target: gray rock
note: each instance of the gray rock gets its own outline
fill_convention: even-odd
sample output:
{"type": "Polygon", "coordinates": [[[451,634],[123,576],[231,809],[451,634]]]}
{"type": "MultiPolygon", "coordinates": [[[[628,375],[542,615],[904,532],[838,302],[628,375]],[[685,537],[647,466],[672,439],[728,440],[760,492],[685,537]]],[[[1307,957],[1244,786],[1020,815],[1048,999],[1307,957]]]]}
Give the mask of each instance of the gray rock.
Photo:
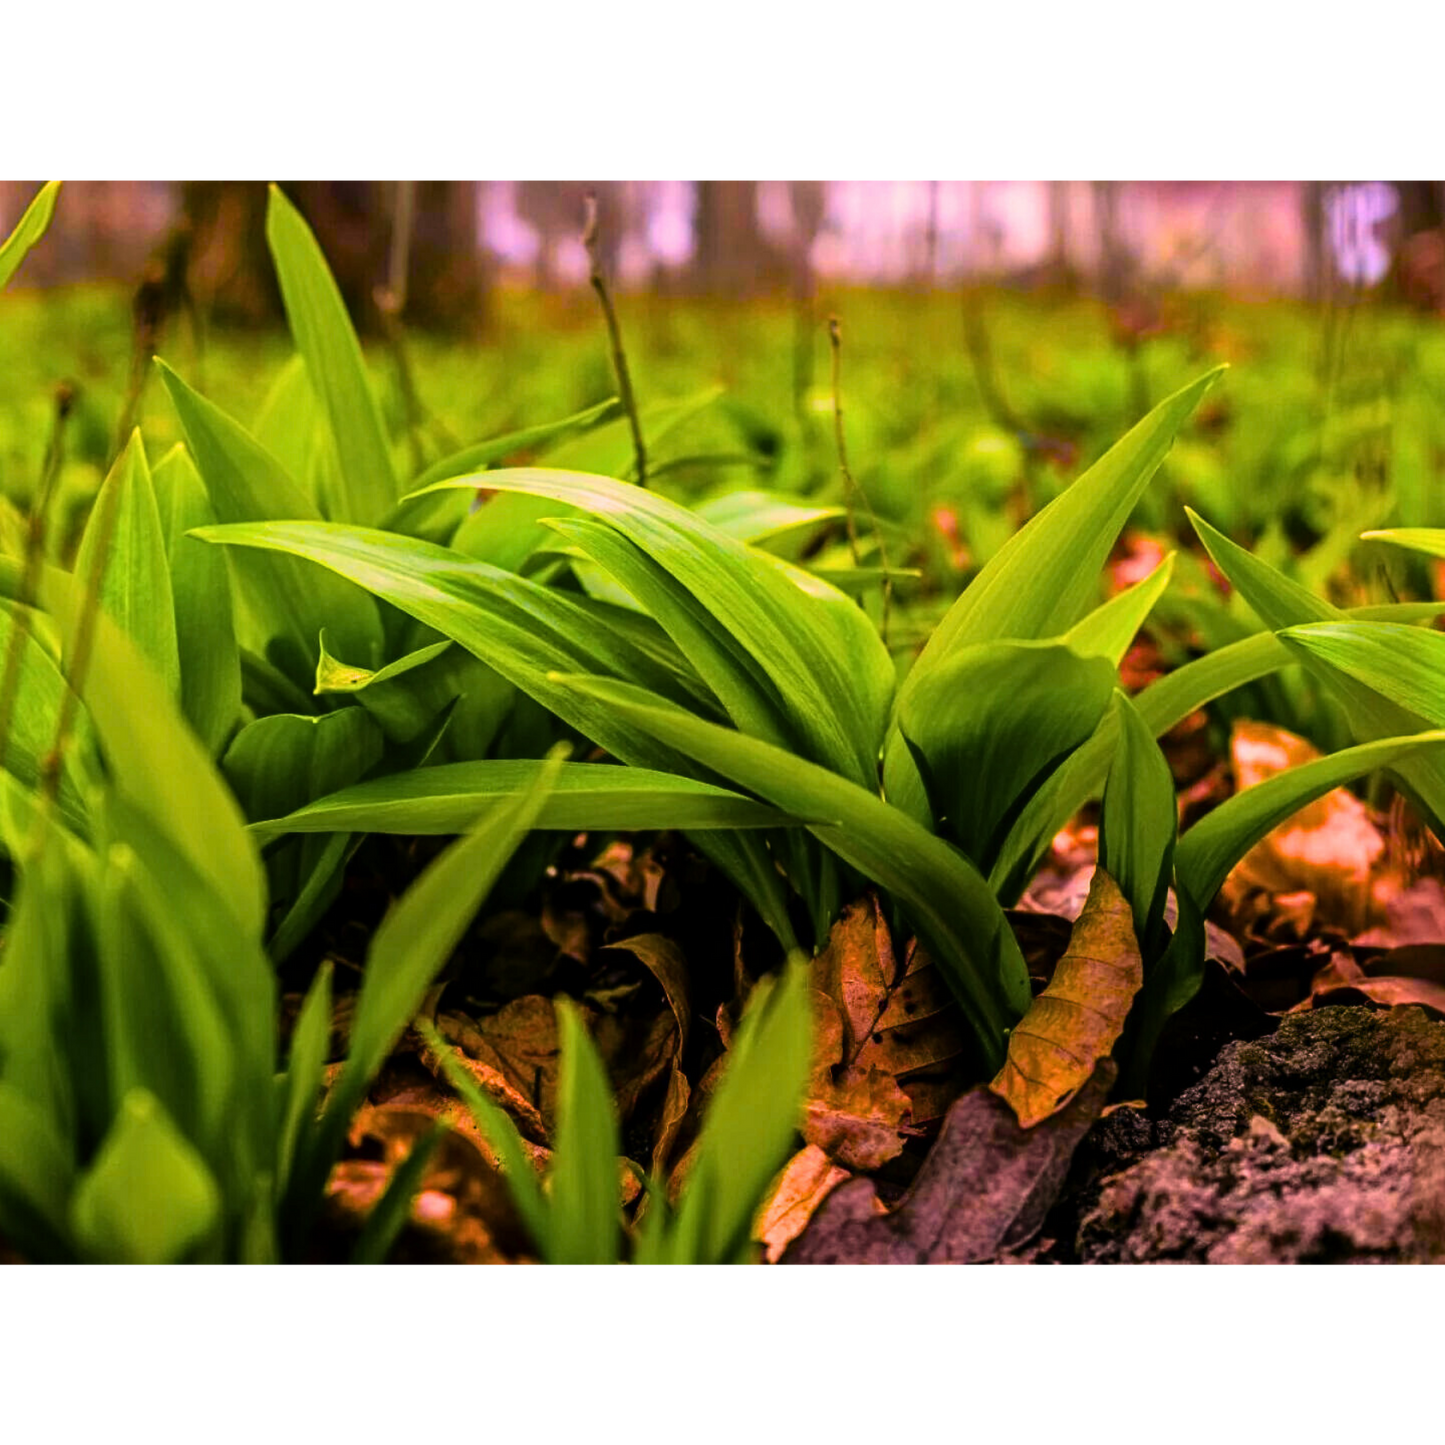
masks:
{"type": "Polygon", "coordinates": [[[1376,1012],[1362,1008],[1332,1007],[1286,1017],[1273,1037],[1227,1045],[1208,1075],[1178,1097],[1162,1121],[1119,1110],[1097,1125],[1085,1148],[1092,1181],[1074,1200],[1076,1258],[1086,1262],[1195,1262],[1232,1263],[1445,1261],[1445,1026],[1415,1007],[1376,1012]]]}

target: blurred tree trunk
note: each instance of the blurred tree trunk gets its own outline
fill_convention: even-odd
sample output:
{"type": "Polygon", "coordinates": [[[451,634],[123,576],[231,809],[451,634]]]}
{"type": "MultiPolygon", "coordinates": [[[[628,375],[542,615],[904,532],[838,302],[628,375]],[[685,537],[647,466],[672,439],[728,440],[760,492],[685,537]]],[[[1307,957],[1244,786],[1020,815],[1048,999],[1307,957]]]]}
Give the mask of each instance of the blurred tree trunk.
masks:
{"type": "MultiPolygon", "coordinates": [[[[192,284],[217,318],[253,325],[274,323],[281,315],[280,295],[265,239],[266,187],[258,182],[186,182],[182,189],[182,209],[193,236],[192,284]]],[[[479,246],[476,182],[419,182],[416,187],[405,320],[421,326],[468,334],[482,328],[486,319],[487,280],[485,260],[479,246]]],[[[358,331],[375,334],[380,328],[373,293],[386,279],[396,192],[396,182],[284,182],[283,189],[313,229],[358,331]]]]}
{"type": "Polygon", "coordinates": [[[757,183],[752,181],[700,181],[697,190],[696,231],[697,238],[696,277],[700,287],[709,292],[742,295],[753,294],[767,284],[783,281],[791,270],[787,258],[778,254],[761,236],[757,223],[757,183]]]}

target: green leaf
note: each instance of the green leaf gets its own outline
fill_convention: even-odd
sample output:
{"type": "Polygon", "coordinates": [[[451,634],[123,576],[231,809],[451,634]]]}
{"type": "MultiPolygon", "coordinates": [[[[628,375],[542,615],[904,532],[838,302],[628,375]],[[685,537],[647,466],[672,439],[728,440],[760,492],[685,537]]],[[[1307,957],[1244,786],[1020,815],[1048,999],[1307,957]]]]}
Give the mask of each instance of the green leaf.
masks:
{"type": "Polygon", "coordinates": [[[14,229],[0,246],[0,292],[7,286],[27,253],[42,237],[50,224],[61,183],[55,180],[46,184],[34,197],[14,229]]]}
{"type": "MultiPolygon", "coordinates": [[[[412,494],[452,477],[474,473],[521,453],[543,448],[568,432],[589,427],[619,406],[616,398],[612,398],[557,421],[521,429],[468,446],[428,466],[410,485],[412,494]]],[[[440,494],[400,501],[382,521],[381,528],[440,543],[450,540],[469,515],[469,503],[463,497],[440,494]]],[[[541,538],[534,533],[534,542],[541,538]]]]}
{"type": "Polygon", "coordinates": [[[79,1247],[96,1262],[156,1264],[178,1262],[203,1244],[220,1223],[221,1197],[215,1180],[198,1154],[177,1129],[158,1100],[142,1088],[128,1093],[90,1169],[80,1178],[71,1201],[71,1222],[79,1247]]]}
{"type": "Polygon", "coordinates": [[[1328,622],[1283,629],[1277,635],[1283,643],[1353,679],[1436,727],[1445,727],[1445,633],[1385,622],[1328,622]]]}
{"type": "Polygon", "coordinates": [[[334,520],[375,525],[394,506],[399,489],[381,414],[367,376],[361,350],[337,286],[309,227],[275,184],[270,188],[266,224],[267,240],[276,269],[289,324],[296,347],[305,360],[308,378],[328,419],[343,480],[340,498],[346,508],[334,520]]]}
{"type": "Polygon", "coordinates": [[[354,1247],[351,1262],[360,1265],[384,1263],[410,1215],[412,1203],[425,1175],[425,1171],[437,1147],[450,1130],[445,1122],[439,1122],[414,1144],[405,1161],[397,1167],[383,1195],[370,1212],[354,1247]]]}
{"type": "MultiPolygon", "coordinates": [[[[382,628],[375,602],[354,587],[320,576],[289,558],[237,556],[230,558],[242,583],[237,638],[254,640],[253,650],[269,658],[294,681],[309,688],[314,672],[316,639],[324,627],[346,656],[367,666],[378,664],[382,654],[382,628]]],[[[280,464],[235,421],[191,389],[162,361],[156,360],[216,515],[223,524],[263,523],[273,519],[321,520],[317,508],[280,464]]]]}
{"type": "Polygon", "coordinates": [[[1119,665],[1154,606],[1167,589],[1172,576],[1176,553],[1170,552],[1148,575],[1090,613],[1061,637],[1060,641],[1084,657],[1102,656],[1109,659],[1115,667],[1119,665]]]}
{"type": "MultiPolygon", "coordinates": [[[[550,765],[536,760],[510,759],[439,765],[365,781],[319,799],[286,816],[252,823],[252,831],[264,838],[290,833],[349,831],[421,835],[458,834],[467,831],[498,801],[528,792],[550,765]]],[[[533,827],[571,832],[780,827],[789,823],[787,816],[750,798],[689,778],[639,768],[568,762],[562,766],[533,827]]]]}
{"type": "Polygon", "coordinates": [[[954,848],[878,797],[837,774],[740,733],[701,720],[626,684],[586,676],[557,680],[605,702],[621,716],[799,818],[829,818],[831,822],[810,824],[809,831],[842,859],[893,894],[943,970],[981,1047],[987,1066],[995,1070],[1002,1063],[1005,1032],[1027,1008],[1030,994],[1025,963],[1005,918],[983,878],[954,848]]]}
{"type": "MultiPolygon", "coordinates": [[[[124,634],[101,611],[94,616],[94,643],[81,694],[110,764],[116,792],[139,808],[162,834],[170,838],[201,876],[206,878],[246,936],[258,935],[265,910],[263,879],[259,862],[235,801],[159,677],[124,634]]],[[[78,603],[73,584],[64,574],[49,572],[41,580],[41,596],[70,647],[74,645],[78,603]]]]}
{"type": "Polygon", "coordinates": [[[173,696],[180,697],[180,665],[170,572],[158,506],[140,432],[134,431],[99,491],[80,543],[75,565],[76,578],[87,579],[98,570],[100,604],[147,658],[173,696]]]}
{"type": "Polygon", "coordinates": [[[1445,731],[1429,731],[1414,735],[1374,741],[1348,748],[1279,774],[1233,796],[1189,829],[1180,840],[1174,861],[1180,886],[1189,890],[1201,912],[1206,910],[1234,864],[1267,834],[1313,800],[1368,773],[1388,765],[1402,765],[1410,755],[1436,752],[1445,741],[1445,731]]]}
{"type": "MultiPolygon", "coordinates": [[[[1116,679],[1115,666],[1104,657],[1083,658],[1063,645],[1011,641],[959,648],[901,699],[896,719],[927,793],[928,809],[939,831],[950,837],[981,870],[988,870],[1015,816],[1065,757],[1093,733],[1108,706],[1116,679]]],[[[889,800],[899,806],[892,779],[885,770],[889,800]]],[[[927,827],[929,817],[910,811],[927,827]]]]}
{"type": "Polygon", "coordinates": [[[1104,791],[1099,838],[1099,865],[1115,880],[1131,908],[1144,966],[1144,991],[1150,988],[1151,966],[1166,945],[1165,906],[1173,870],[1178,814],[1172,772],[1154,736],[1137,708],[1122,691],[1115,691],[1111,710],[1118,733],[1118,746],[1110,767],[1104,791]]]}
{"type": "Polygon", "coordinates": [[[596,743],[624,761],[676,770],[677,754],[661,748],[599,704],[550,682],[549,673],[607,669],[672,695],[679,691],[673,677],[630,639],[568,596],[423,541],[336,524],[275,522],[255,525],[207,528],[195,535],[234,546],[282,551],[338,572],[464,647],[596,743]]]}
{"type": "Polygon", "coordinates": [[[793,1146],[801,1120],[803,1092],[812,1067],[812,1031],[808,1000],[806,960],[794,954],[776,984],[764,979],[755,989],[727,1059],[724,1073],[705,1115],[696,1161],[689,1171],[677,1212],[665,1237],[665,1258],[650,1262],[728,1264],[751,1257],[751,1226],[766,1190],[793,1146]]]}
{"type": "Polygon", "coordinates": [[[763,668],[675,577],[623,534],[601,523],[584,519],[553,519],[547,524],[574,543],[609,574],[660,625],[740,730],[785,748],[795,747],[781,698],[763,668]]]}
{"type": "Polygon", "coordinates": [[[55,1125],[44,1111],[5,1080],[0,1078],[0,1231],[34,1263],[57,1262],[71,1258],[67,1211],[75,1169],[56,1139],[55,1125]]]}
{"type": "MultiPolygon", "coordinates": [[[[1218,368],[1160,403],[1120,441],[999,549],[940,622],[899,690],[900,704],[959,648],[982,642],[1052,638],[1073,628],[1098,585],[1098,575],[1122,529],[1169,450],[1177,432],[1224,368],[1218,368]]],[[[903,777],[912,764],[897,728],[891,729],[885,747],[885,770],[895,779],[891,788],[904,791],[903,777]]],[[[1110,627],[1122,621],[1123,608],[1104,619],[1110,627]]]]}
{"type": "Polygon", "coordinates": [[[760,545],[791,532],[844,518],[846,508],[835,506],[819,506],[801,499],[772,492],[745,490],[725,493],[698,504],[695,509],[696,515],[718,530],[742,542],[760,545]]]}
{"type": "MultiPolygon", "coordinates": [[[[1314,596],[1212,528],[1192,512],[1187,514],[1212,558],[1266,625],[1276,631],[1316,622],[1345,622],[1347,614],[1314,596]]],[[[1302,659],[1342,707],[1352,735],[1364,741],[1393,739],[1421,729],[1425,720],[1344,672],[1319,663],[1310,651],[1296,647],[1289,655],[1302,659]]],[[[1401,786],[1436,832],[1445,835],[1445,756],[1432,751],[1402,758],[1395,769],[1401,786]]]]}
{"type": "Polygon", "coordinates": [[[96,937],[98,1004],[104,1022],[105,1058],[111,1095],[116,1104],[139,1088],[153,1096],[188,1139],[217,1167],[231,1150],[227,1127],[237,1078],[235,1051],[226,1020],[194,948],[168,902],[179,886],[162,854],[145,865],[131,846],[119,842],[109,847],[100,880],[99,923],[96,937]]]}
{"type": "MultiPolygon", "coordinates": [[[[1102,787],[1118,740],[1117,721],[1106,715],[1097,733],[1065,762],[1022,812],[990,873],[991,886],[1000,898],[1009,903],[1019,895],[1045,855],[1055,835],[1102,787]]],[[[1157,739],[1198,709],[1229,692],[1268,676],[1295,660],[1288,646],[1266,631],[1221,647],[1149,684],[1132,700],[1149,730],[1157,739]]],[[[1349,618],[1421,618],[1433,615],[1437,605],[1394,604],[1352,609],[1349,618]]]]}
{"type": "MultiPolygon", "coordinates": [[[[18,626],[23,632],[15,699],[4,747],[4,767],[18,782],[30,788],[38,787],[41,763],[52,746],[62,700],[68,688],[55,657],[37,639],[33,615],[26,626],[18,621],[16,610],[0,604],[0,667],[17,644],[15,632],[18,626]]],[[[82,712],[76,715],[73,741],[63,760],[58,803],[70,829],[83,829],[86,812],[83,797],[99,778],[95,736],[89,717],[82,712]]],[[[69,586],[67,574],[57,573],[63,585],[69,586]]]]}
{"type": "Polygon", "coordinates": [[[561,1052],[557,1099],[557,1123],[548,1182],[550,1213],[548,1262],[556,1264],[616,1264],[620,1238],[620,1183],[618,1159],[621,1147],[610,1081],[577,1008],[566,1000],[557,1000],[561,1052]]]}
{"type": "MultiPolygon", "coordinates": [[[[574,472],[521,469],[486,473],[485,486],[552,499],[598,516],[666,571],[686,590],[772,684],[788,722],[812,759],[866,786],[876,782],[878,748],[894,690],[895,669],[873,625],[856,606],[835,589],[778,559],[739,543],[666,498],[611,479],[574,472]]],[[[686,656],[688,639],[676,634],[673,639],[686,656]]]]}
{"type": "Polygon", "coordinates": [[[277,1195],[284,1200],[298,1144],[305,1128],[314,1120],[317,1101],[321,1091],[329,1048],[332,1019],[332,962],[327,958],[318,969],[304,1000],[294,1029],[284,1087],[276,1161],[277,1195]]]}
{"type": "Polygon", "coordinates": [[[221,766],[249,817],[278,817],[356,782],[382,757],[382,736],[365,710],[350,707],[317,717],[282,713],[258,719],[242,729],[228,750],[221,766]]]}
{"type": "Polygon", "coordinates": [[[1410,527],[1367,531],[1361,534],[1361,540],[1376,540],[1436,557],[1445,557],[1445,530],[1428,528],[1410,527]]]}
{"type": "Polygon", "coordinates": [[[1004,639],[1040,639],[1061,634],[1074,625],[1098,585],[1098,576],[1119,534],[1174,441],[1178,431],[1222,372],[1221,366],[1161,402],[1099,460],[1011,538],[959,598],[934,633],[910,676],[920,680],[958,645],[1004,639]]]}
{"type": "Polygon", "coordinates": [[[214,758],[220,755],[239,721],[241,704],[240,665],[232,611],[230,580],[224,554],[185,534],[192,528],[213,524],[217,519],[199,475],[184,446],[178,443],[154,469],[154,487],[166,549],[173,603],[182,710],[214,758]]]}

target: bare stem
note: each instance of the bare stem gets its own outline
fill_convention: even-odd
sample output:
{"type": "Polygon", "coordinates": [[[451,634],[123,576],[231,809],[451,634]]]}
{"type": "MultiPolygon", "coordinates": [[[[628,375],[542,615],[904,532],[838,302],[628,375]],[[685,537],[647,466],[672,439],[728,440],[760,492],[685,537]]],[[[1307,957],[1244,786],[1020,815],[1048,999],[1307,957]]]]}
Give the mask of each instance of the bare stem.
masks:
{"type": "Polygon", "coordinates": [[[12,624],[3,677],[0,681],[0,769],[4,766],[18,690],[26,640],[29,630],[29,611],[34,604],[45,555],[48,512],[63,458],[64,429],[75,399],[74,389],[66,382],[56,387],[54,419],[35,499],[28,520],[24,566],[17,603],[12,613],[12,624]]]}
{"type": "Polygon", "coordinates": [[[862,502],[875,538],[883,574],[880,632],[886,646],[893,588],[884,536],[867,495],[852,474],[847,455],[841,394],[841,329],[839,319],[831,315],[828,322],[832,359],[832,393],[835,441],[840,471],[844,481],[846,498],[845,523],[854,567],[859,564],[860,556],[853,506],[854,495],[862,502]]]}
{"type": "Polygon", "coordinates": [[[582,239],[589,258],[591,284],[599,299],[607,327],[618,390],[629,420],[634,445],[636,479],[638,486],[645,486],[647,481],[646,455],[639,415],[617,317],[601,269],[598,245],[598,212],[596,196],[589,192],[585,198],[585,217],[582,239]]]}

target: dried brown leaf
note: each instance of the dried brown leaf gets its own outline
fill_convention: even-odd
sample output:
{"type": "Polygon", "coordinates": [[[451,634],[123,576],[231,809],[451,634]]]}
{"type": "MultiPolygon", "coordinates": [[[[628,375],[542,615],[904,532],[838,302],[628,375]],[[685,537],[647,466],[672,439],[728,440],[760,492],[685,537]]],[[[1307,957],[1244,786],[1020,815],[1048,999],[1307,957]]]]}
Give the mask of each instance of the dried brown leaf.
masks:
{"type": "Polygon", "coordinates": [[[1110,875],[1098,867],[1069,945],[1047,989],[1037,997],[1010,1037],[1006,1063],[989,1087],[1012,1106],[1022,1127],[1030,1128],[1060,1110],[1094,1074],[1096,1065],[1108,1056],[1123,1029],[1128,1012],[1143,980],[1142,963],[1129,905],[1110,875]]]}
{"type": "MultiPolygon", "coordinates": [[[[1387,901],[1402,889],[1403,881],[1391,864],[1385,834],[1375,824],[1367,807],[1345,788],[1337,789],[1307,805],[1253,848],[1230,873],[1222,889],[1223,901],[1237,914],[1253,889],[1273,895],[1268,911],[1275,916],[1284,904],[1300,937],[1315,927],[1336,927],[1351,935],[1386,921],[1387,901]],[[1303,894],[1314,895],[1308,904],[1303,894]]],[[[1230,748],[1236,787],[1241,791],[1322,756],[1310,742],[1274,725],[1240,720],[1233,725],[1230,748]]]]}
{"type": "MultiPolygon", "coordinates": [[[[776,1263],[790,1242],[799,1235],[832,1189],[849,1178],[849,1172],[833,1163],[822,1149],[809,1143],[794,1156],[785,1167],[760,1211],[754,1229],[754,1239],[764,1245],[766,1262],[776,1263]]],[[[884,1211],[880,1201],[877,1209],[884,1211]]]]}
{"type": "Polygon", "coordinates": [[[783,1254],[781,1263],[975,1263],[995,1258],[1000,1251],[1024,1245],[1038,1230],[1061,1189],[1075,1148],[1100,1112],[1117,1072],[1111,1060],[1104,1060],[1066,1106],[1034,1129],[1022,1129],[1010,1106],[988,1089],[974,1089],[954,1103],[938,1138],[911,1187],[893,1211],[881,1211],[874,1182],[862,1177],[832,1188],[808,1224],[783,1254]]]}

